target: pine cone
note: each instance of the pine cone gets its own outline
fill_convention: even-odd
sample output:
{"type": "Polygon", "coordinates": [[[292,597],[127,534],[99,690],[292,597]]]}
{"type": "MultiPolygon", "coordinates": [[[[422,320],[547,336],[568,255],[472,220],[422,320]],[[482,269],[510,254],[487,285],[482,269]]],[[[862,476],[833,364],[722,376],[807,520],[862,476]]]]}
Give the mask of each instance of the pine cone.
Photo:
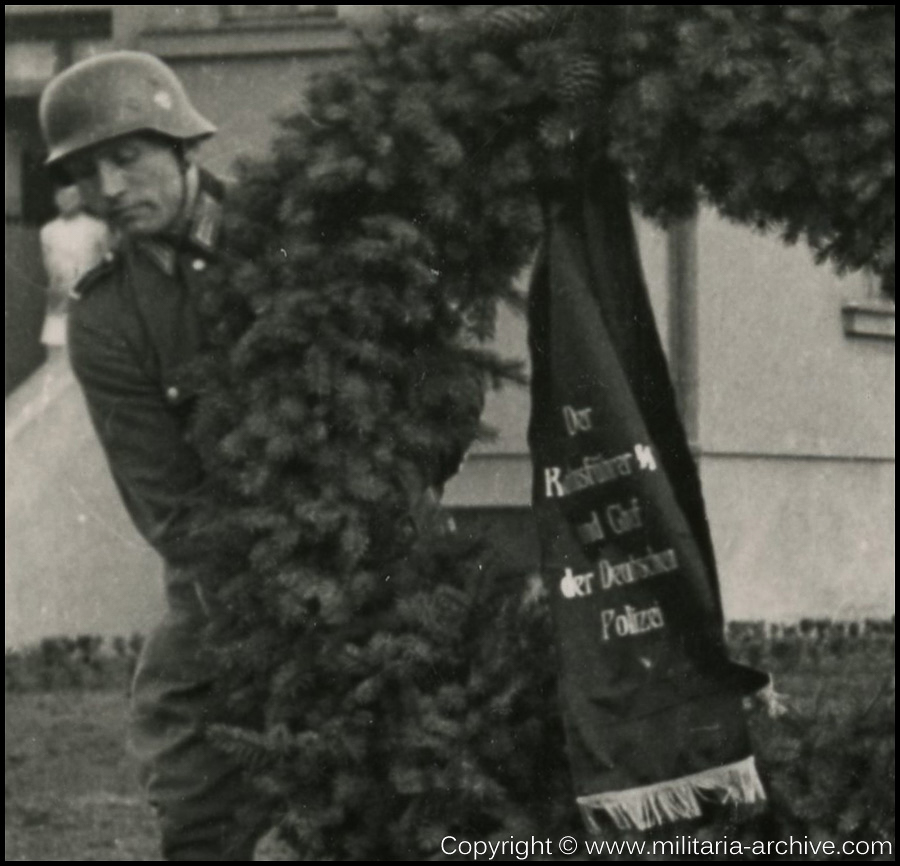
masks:
{"type": "Polygon", "coordinates": [[[602,92],[604,83],[604,75],[600,60],[589,55],[581,55],[565,61],[560,71],[557,89],[558,98],[563,105],[576,106],[595,101],[599,98],[602,92]]]}
{"type": "Polygon", "coordinates": [[[546,5],[511,5],[501,7],[484,15],[479,22],[482,33],[489,38],[512,42],[523,41],[550,31],[560,16],[561,7],[546,5]]]}

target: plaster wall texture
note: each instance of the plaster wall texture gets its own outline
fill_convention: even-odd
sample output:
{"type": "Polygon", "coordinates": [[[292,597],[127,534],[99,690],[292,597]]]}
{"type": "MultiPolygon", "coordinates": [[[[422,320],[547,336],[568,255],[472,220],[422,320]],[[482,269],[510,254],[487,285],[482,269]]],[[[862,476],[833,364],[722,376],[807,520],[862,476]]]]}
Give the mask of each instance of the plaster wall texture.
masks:
{"type": "Polygon", "coordinates": [[[838,276],[828,264],[816,265],[806,245],[787,247],[778,240],[729,223],[708,212],[701,216],[698,232],[698,255],[699,441],[703,451],[894,460],[895,341],[845,336],[842,329],[841,308],[843,301],[864,300],[868,289],[861,274],[838,276]]]}
{"type": "Polygon", "coordinates": [[[839,277],[829,265],[816,265],[805,245],[793,247],[704,213],[698,226],[698,434],[701,474],[720,567],[724,602],[728,616],[791,620],[802,616],[885,617],[894,613],[895,409],[894,341],[846,336],[842,330],[841,307],[844,302],[864,300],[870,290],[862,274],[839,277]]]}

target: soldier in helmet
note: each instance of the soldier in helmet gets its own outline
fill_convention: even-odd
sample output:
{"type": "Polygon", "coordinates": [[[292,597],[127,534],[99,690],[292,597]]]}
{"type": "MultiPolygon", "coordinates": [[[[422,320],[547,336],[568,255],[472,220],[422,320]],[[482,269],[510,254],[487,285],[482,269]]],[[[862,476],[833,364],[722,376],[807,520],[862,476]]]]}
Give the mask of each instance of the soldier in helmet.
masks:
{"type": "Polygon", "coordinates": [[[40,117],[52,171],[77,185],[87,209],[106,220],[119,240],[118,248],[80,282],[70,310],[68,339],[70,358],[118,489],[136,526],[164,559],[168,614],[146,642],[133,684],[133,744],[141,760],[149,796],[159,815],[164,860],[253,860],[253,847],[262,829],[259,806],[237,768],[204,738],[204,725],[216,720],[209,669],[199,639],[205,619],[203,600],[191,574],[198,557],[187,531],[191,504],[203,480],[200,461],[185,439],[187,396],[180,382],[180,371],[199,351],[202,332],[192,298],[194,283],[216,255],[223,191],[219,182],[196,166],[195,146],[215,132],[214,126],[195,110],[175,74],[154,56],[133,52],[116,52],[77,63],[50,82],[41,98],[40,117]]]}

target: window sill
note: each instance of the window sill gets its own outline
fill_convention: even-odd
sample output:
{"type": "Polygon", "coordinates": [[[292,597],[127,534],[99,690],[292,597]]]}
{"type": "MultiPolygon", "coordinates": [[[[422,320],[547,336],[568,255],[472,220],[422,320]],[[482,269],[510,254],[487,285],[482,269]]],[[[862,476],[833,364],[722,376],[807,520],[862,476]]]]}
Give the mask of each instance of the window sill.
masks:
{"type": "Polygon", "coordinates": [[[842,315],[844,332],[847,337],[859,337],[895,341],[895,304],[889,300],[847,301],[842,308],[842,315]]]}

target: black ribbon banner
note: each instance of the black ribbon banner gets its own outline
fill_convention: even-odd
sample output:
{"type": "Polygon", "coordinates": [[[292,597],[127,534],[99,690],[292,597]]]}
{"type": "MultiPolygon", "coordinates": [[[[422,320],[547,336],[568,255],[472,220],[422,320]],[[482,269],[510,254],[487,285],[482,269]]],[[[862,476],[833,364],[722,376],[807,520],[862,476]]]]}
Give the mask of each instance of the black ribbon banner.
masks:
{"type": "Polygon", "coordinates": [[[550,592],[560,651],[562,701],[578,802],[589,828],[598,833],[605,814],[621,829],[644,830],[666,822],[701,817],[704,802],[753,803],[765,799],[747,737],[741,697],[768,684],[766,675],[732,663],[727,656],[715,560],[696,466],[683,429],[640,267],[625,185],[615,168],[603,162],[594,166],[581,191],[554,205],[547,239],[533,279],[530,297],[530,339],[533,367],[530,442],[534,464],[534,504],[541,540],[543,576],[550,592]]]}

